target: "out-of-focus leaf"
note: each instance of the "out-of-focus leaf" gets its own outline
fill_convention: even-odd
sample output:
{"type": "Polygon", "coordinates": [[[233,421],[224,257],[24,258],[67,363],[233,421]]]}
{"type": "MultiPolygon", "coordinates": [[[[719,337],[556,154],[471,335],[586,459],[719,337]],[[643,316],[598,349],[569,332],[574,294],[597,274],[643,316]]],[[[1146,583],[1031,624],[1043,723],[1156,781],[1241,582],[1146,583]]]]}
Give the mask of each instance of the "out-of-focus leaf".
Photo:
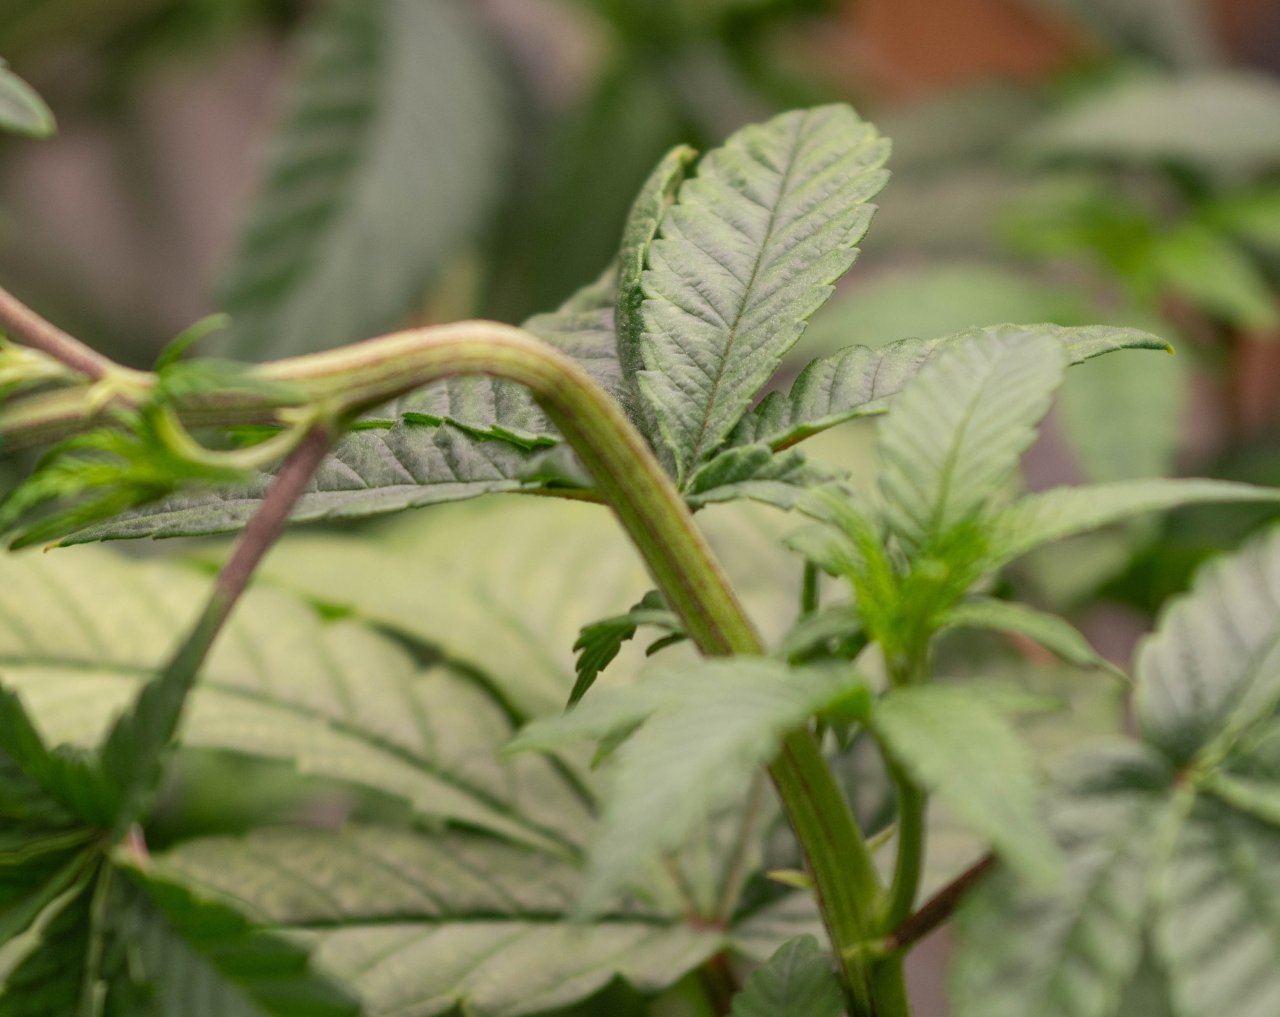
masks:
{"type": "Polygon", "coordinates": [[[964,824],[992,843],[998,853],[1021,875],[1038,882],[1051,881],[1060,874],[1061,859],[1038,808],[1035,761],[1006,721],[974,691],[960,687],[934,685],[894,689],[874,704],[870,723],[904,768],[937,796],[964,824]]]}
{"type": "Polygon", "coordinates": [[[494,202],[504,170],[504,119],[502,86],[487,45],[466,6],[453,0],[337,0],[318,11],[303,42],[282,121],[268,163],[265,187],[253,209],[238,252],[221,287],[223,306],[234,316],[228,347],[241,358],[260,359],[302,353],[377,335],[407,318],[452,253],[476,238],[494,202]]]}
{"type": "Polygon", "coordinates": [[[1135,746],[1127,746],[1083,763],[1052,798],[1052,825],[1067,861],[1067,879],[1054,886],[1036,887],[1002,870],[982,881],[963,904],[956,929],[961,944],[951,975],[951,999],[958,1017],[1132,1017],[1116,1011],[1126,985],[1138,966],[1152,893],[1153,874],[1162,863],[1160,833],[1171,812],[1167,797],[1170,775],[1161,762],[1135,746]]]}
{"type": "Polygon", "coordinates": [[[1208,71],[1179,77],[1152,77],[1123,80],[1112,88],[1093,95],[1034,128],[1024,139],[1028,152],[1044,157],[1067,157],[1143,163],[1182,161],[1211,172],[1234,173],[1264,169],[1280,162],[1280,84],[1261,74],[1208,71]]]}
{"type": "Polygon", "coordinates": [[[1120,54],[1133,53],[1151,56],[1172,67],[1182,69],[1199,67],[1215,63],[1218,56],[1214,30],[1208,10],[1200,0],[1038,0],[1043,5],[1073,15],[1092,28],[1120,54]]]}
{"type": "Polygon", "coordinates": [[[480,1017],[517,1017],[557,1009],[587,997],[618,976],[645,991],[661,990],[728,944],[724,931],[692,928],[670,913],[640,905],[615,903],[600,922],[586,926],[571,920],[578,870],[566,861],[471,834],[452,832],[428,836],[401,829],[353,825],[340,833],[300,829],[265,830],[241,840],[214,838],[187,843],[158,860],[162,872],[218,894],[284,934],[303,934],[317,941],[317,962],[352,983],[368,1013],[407,1013],[431,1017],[463,1009],[480,1017]],[[281,884],[279,865],[288,858],[291,879],[281,884]]]}
{"type": "Polygon", "coordinates": [[[1198,223],[1189,223],[1157,239],[1153,249],[1151,270],[1158,283],[1190,300],[1211,314],[1235,326],[1249,330],[1267,330],[1280,322],[1276,296],[1265,277],[1240,248],[1215,230],[1198,223]]]}
{"type": "Polygon", "coordinates": [[[8,68],[4,61],[0,59],[0,130],[41,138],[51,137],[56,131],[56,123],[52,112],[34,89],[8,68]]]}

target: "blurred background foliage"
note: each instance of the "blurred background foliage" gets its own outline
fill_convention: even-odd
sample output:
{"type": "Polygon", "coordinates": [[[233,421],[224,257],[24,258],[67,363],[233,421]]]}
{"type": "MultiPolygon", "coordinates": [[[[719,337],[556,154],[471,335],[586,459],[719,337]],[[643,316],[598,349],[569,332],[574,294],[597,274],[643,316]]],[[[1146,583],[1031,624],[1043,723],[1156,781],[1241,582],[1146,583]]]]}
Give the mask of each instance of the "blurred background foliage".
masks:
{"type": "MultiPolygon", "coordinates": [[[[1025,473],[1028,485],[1189,473],[1280,485],[1280,5],[1262,0],[508,0],[0,0],[0,55],[50,103],[60,126],[54,141],[0,137],[0,278],[21,297],[92,344],[131,364],[148,365],[169,338],[213,309],[234,315],[221,347],[248,360],[283,356],[357,340],[397,326],[483,315],[513,322],[554,306],[609,263],[632,195],[662,152],[681,140],[705,149],[740,125],[784,108],[836,99],[851,101],[893,139],[892,176],[858,265],[803,338],[794,363],[854,342],[872,345],[1000,321],[1137,324],[1170,338],[1178,356],[1122,355],[1077,368],[1025,473]]],[[[1213,507],[1093,535],[1041,554],[1005,580],[1022,598],[1073,614],[1104,652],[1126,665],[1136,636],[1200,561],[1269,520],[1266,509],[1213,507]]],[[[158,825],[159,841],[280,813],[328,807],[332,794],[262,773],[237,820],[210,787],[211,762],[194,755],[180,772],[189,792],[158,825]]],[[[1025,669],[1005,648],[944,647],[957,671],[1025,669]]],[[[821,439],[828,455],[871,473],[864,428],[821,439]]],[[[1110,695],[1077,710],[1096,731],[1118,714],[1110,695]]]]}

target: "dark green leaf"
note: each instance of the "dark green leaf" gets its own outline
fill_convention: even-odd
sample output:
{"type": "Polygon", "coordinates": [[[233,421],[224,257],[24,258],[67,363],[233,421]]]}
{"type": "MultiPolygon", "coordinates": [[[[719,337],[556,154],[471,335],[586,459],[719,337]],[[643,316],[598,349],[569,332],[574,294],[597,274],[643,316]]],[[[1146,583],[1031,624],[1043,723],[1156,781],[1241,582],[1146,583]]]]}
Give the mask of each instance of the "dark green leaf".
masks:
{"type": "Polygon", "coordinates": [[[1201,223],[1190,222],[1157,239],[1151,253],[1151,269],[1158,284],[1202,309],[1211,316],[1237,328],[1259,332],[1273,328],[1280,322],[1274,290],[1263,272],[1238,245],[1214,229],[1201,223]]]}
{"type": "Polygon", "coordinates": [[[567,704],[572,707],[591,688],[596,678],[618,654],[623,643],[631,639],[640,625],[652,625],[682,636],[683,630],[678,618],[666,605],[660,593],[652,590],[626,613],[589,624],[583,627],[573,648],[578,654],[575,665],[576,679],[567,704]]]}
{"type": "Polygon", "coordinates": [[[477,235],[497,196],[503,168],[504,118],[501,82],[486,44],[465,5],[451,0],[338,0],[319,10],[305,37],[267,169],[265,187],[252,212],[237,255],[222,286],[222,302],[234,319],[229,348],[247,360],[296,354],[365,338],[397,325],[413,311],[449,256],[477,235]]]}
{"type": "Polygon", "coordinates": [[[887,144],[846,106],[831,106],[784,114],[763,125],[748,127],[699,161],[697,175],[684,182],[650,246],[644,286],[641,393],[653,412],[681,482],[723,441],[800,334],[809,315],[830,295],[833,282],[849,268],[872,214],[867,201],[884,185],[887,144]]]}
{"type": "Polygon", "coordinates": [[[362,1011],[348,990],[311,967],[308,950],[295,941],[254,927],[244,915],[217,901],[199,896],[182,883],[135,869],[126,874],[132,886],[122,888],[117,921],[120,933],[130,944],[134,978],[149,985],[161,1013],[206,1013],[229,1017],[354,1017],[362,1011]]]}
{"type": "MultiPolygon", "coordinates": [[[[531,466],[530,453],[508,442],[475,437],[450,424],[435,426],[405,422],[392,427],[358,430],[345,437],[327,458],[294,510],[294,522],[356,518],[475,497],[486,493],[517,490],[527,485],[521,478],[531,466]]],[[[237,531],[254,515],[272,479],[265,475],[251,484],[211,494],[192,493],[174,496],[97,525],[79,530],[62,540],[66,545],[100,540],[201,535],[237,531]]]]}
{"type": "Polygon", "coordinates": [[[745,498],[787,509],[795,508],[813,487],[832,482],[837,476],[831,470],[811,462],[796,449],[775,453],[767,444],[757,444],[732,448],[720,453],[696,469],[689,479],[684,493],[686,502],[692,507],[745,498]]]}
{"type": "Polygon", "coordinates": [[[787,941],[764,965],[749,976],[742,990],[733,999],[731,1017],[841,1017],[844,1005],[843,996],[829,956],[821,950],[815,937],[806,935],[787,941]]]}

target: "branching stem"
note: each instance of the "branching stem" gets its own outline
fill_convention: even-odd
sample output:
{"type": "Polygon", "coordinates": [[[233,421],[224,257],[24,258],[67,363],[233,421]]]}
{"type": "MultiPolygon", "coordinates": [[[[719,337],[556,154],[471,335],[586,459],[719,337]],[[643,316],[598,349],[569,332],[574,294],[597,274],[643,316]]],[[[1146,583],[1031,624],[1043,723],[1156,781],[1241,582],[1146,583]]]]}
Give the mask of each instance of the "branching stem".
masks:
{"type": "MultiPolygon", "coordinates": [[[[576,362],[520,329],[495,323],[474,321],[397,333],[328,352],[293,358],[253,369],[259,379],[294,383],[305,402],[330,419],[345,419],[435,381],[462,375],[488,375],[525,385],[581,460],[644,560],[655,581],[701,651],[710,656],[762,655],[764,646],[672,482],[621,409],[576,362]]],[[[907,1017],[900,972],[876,972],[869,946],[882,934],[883,887],[846,800],[809,730],[800,729],[790,734],[769,770],[809,864],[816,893],[848,994],[851,1017],[907,1017]]],[[[297,449],[219,579],[214,601],[221,601],[219,624],[281,526],[325,449],[319,437],[297,449]]],[[[177,409],[184,418],[212,424],[276,418],[280,408],[247,391],[177,409]]],[[[59,403],[55,422],[30,403],[25,406],[27,427],[48,430],[85,420],[83,405],[59,403]]],[[[21,440],[23,428],[11,426],[24,409],[21,403],[0,419],[0,435],[21,440]]]]}
{"type": "Polygon", "coordinates": [[[113,374],[136,374],[95,351],[39,315],[4,289],[0,287],[0,327],[13,341],[42,352],[92,381],[99,381],[113,374]]]}

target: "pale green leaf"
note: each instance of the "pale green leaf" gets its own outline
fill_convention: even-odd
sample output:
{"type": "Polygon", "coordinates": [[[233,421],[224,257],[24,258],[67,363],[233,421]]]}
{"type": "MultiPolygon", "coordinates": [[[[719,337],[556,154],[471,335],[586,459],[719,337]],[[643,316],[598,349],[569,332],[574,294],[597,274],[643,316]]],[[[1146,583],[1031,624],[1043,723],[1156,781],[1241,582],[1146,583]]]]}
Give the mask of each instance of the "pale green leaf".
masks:
{"type": "Polygon", "coordinates": [[[590,853],[581,906],[585,912],[598,911],[619,889],[631,882],[663,851],[677,849],[695,826],[715,809],[730,803],[744,790],[751,776],[777,753],[783,737],[810,716],[861,684],[861,679],[844,672],[793,670],[782,663],[757,657],[697,662],[681,666],[655,667],[636,685],[599,690],[561,717],[539,721],[524,730],[512,748],[557,747],[572,738],[601,737],[642,720],[646,722],[616,751],[610,791],[590,853]]]}
{"type": "Polygon", "coordinates": [[[805,321],[831,293],[833,283],[850,267],[873,210],[867,201],[883,186],[888,145],[847,106],[830,106],[783,114],[767,123],[745,128],[700,161],[696,176],[684,181],[650,248],[644,287],[641,394],[652,410],[680,481],[720,445],[803,330],[805,321]]]}
{"type": "Polygon", "coordinates": [[[1080,760],[1051,800],[1051,822],[1066,862],[1066,879],[1052,886],[1034,886],[1001,869],[984,879],[962,904],[956,928],[960,948],[951,972],[951,996],[956,1017],[1135,1017],[1116,1009],[1139,963],[1150,905],[1153,877],[1161,862],[1161,828],[1168,820],[1171,776],[1164,764],[1138,745],[1121,745],[1080,760]]]}
{"type": "Polygon", "coordinates": [[[1044,334],[997,333],[975,336],[948,348],[916,375],[895,401],[894,409],[877,431],[882,470],[879,478],[887,524],[911,551],[918,551],[982,513],[990,500],[1014,474],[1022,454],[1035,439],[1036,428],[1064,374],[1068,361],[1061,343],[1044,334]]]}
{"type": "Polygon", "coordinates": [[[242,840],[211,839],[188,842],[160,859],[161,870],[230,901],[280,932],[301,932],[315,938],[317,962],[351,982],[369,1013],[435,1017],[460,1007],[478,1017],[520,1017],[575,1003],[619,976],[646,992],[664,988],[727,945],[724,932],[681,925],[671,915],[640,906],[615,907],[598,923],[585,927],[570,920],[578,874],[572,866],[541,853],[460,832],[426,836],[391,828],[352,826],[340,833],[295,829],[262,830],[242,840]]]}
{"type": "Polygon", "coordinates": [[[1137,710],[1144,737],[1176,762],[1184,763],[1215,741],[1228,745],[1249,725],[1272,716],[1280,705],[1280,558],[1280,531],[1274,531],[1231,556],[1211,564],[1198,575],[1192,593],[1174,602],[1163,615],[1157,633],[1141,647],[1136,666],[1137,710]]]}
{"type": "Polygon", "coordinates": [[[1031,639],[1067,662],[1082,667],[1116,670],[1098,654],[1079,631],[1066,620],[1023,604],[984,597],[973,597],[958,604],[947,612],[942,623],[944,628],[982,628],[1014,633],[1031,639]]]}
{"type": "Polygon", "coordinates": [[[796,379],[788,393],[769,393],[736,427],[729,441],[734,445],[764,443],[779,450],[847,420],[886,412],[893,397],[925,366],[950,347],[983,336],[994,336],[1010,344],[1029,340],[1030,335],[1046,335],[1061,340],[1070,363],[1078,364],[1108,352],[1124,349],[1168,349],[1168,343],[1142,330],[1101,326],[1072,327],[1042,324],[1038,325],[999,325],[966,330],[931,339],[903,339],[877,349],[853,345],[811,362],[796,379]]]}
{"type": "MultiPolygon", "coordinates": [[[[408,802],[424,820],[462,822],[513,839],[570,851],[591,817],[578,789],[546,761],[531,757],[503,765],[495,756],[513,731],[507,705],[476,680],[442,665],[423,669],[401,646],[354,619],[327,623],[311,608],[279,590],[255,590],[246,595],[210,657],[190,701],[180,739],[183,745],[284,761],[305,773],[362,787],[408,802]]],[[[158,562],[129,561],[102,549],[86,549],[10,560],[0,595],[0,660],[6,685],[18,691],[48,741],[93,746],[169,654],[175,633],[186,628],[204,600],[208,579],[195,571],[158,562]]]]}
{"type": "Polygon", "coordinates": [[[1153,76],[1122,79],[1115,87],[1093,94],[1036,127],[1026,139],[1027,150],[1042,156],[1104,159],[1148,163],[1176,161],[1223,173],[1257,170],[1274,165],[1280,157],[1280,86],[1268,76],[1237,71],[1207,71],[1180,76],[1153,76]]]}
{"type": "Polygon", "coordinates": [[[7,67],[4,61],[0,59],[0,130],[41,138],[48,138],[56,132],[56,123],[52,112],[34,89],[7,67]]]}
{"type": "Polygon", "coordinates": [[[55,1014],[67,1017],[92,1017],[92,1012],[82,1009],[83,1000],[99,994],[108,999],[116,971],[108,972],[103,956],[91,957],[89,951],[93,882],[85,879],[48,906],[36,924],[22,956],[5,972],[0,990],[0,1017],[50,1017],[55,1014]]]}
{"type": "Polygon", "coordinates": [[[1199,800],[1179,833],[1160,885],[1160,907],[1156,927],[1157,950],[1168,972],[1172,996],[1179,1017],[1268,1017],[1280,1011],[1280,868],[1280,831],[1209,800],[1199,800]]]}
{"type": "Polygon", "coordinates": [[[231,268],[221,287],[223,306],[234,318],[229,346],[239,357],[253,359],[296,354],[366,338],[395,326],[414,310],[450,255],[477,236],[500,190],[505,142],[502,84],[488,46],[466,5],[450,0],[339,0],[319,10],[303,41],[281,124],[272,144],[264,189],[253,209],[231,268]]]}
{"type": "Polygon", "coordinates": [[[1057,400],[1055,416],[1077,464],[1089,482],[1105,482],[1171,474],[1180,440],[1180,429],[1191,381],[1187,358],[1177,356],[1153,357],[1124,356],[1107,358],[1085,364],[1070,372],[1057,400]]]}
{"type": "Polygon", "coordinates": [[[1251,503],[1280,501],[1280,491],[1238,483],[1208,479],[1144,479],[1073,487],[1054,488],[1025,497],[992,517],[987,532],[989,558],[995,565],[1007,562],[1045,544],[1124,520],[1144,513],[1164,511],[1184,505],[1202,503],[1251,503]]]}
{"type": "Polygon", "coordinates": [[[1040,810],[1036,763],[1016,733],[1000,713],[982,701],[980,693],[962,687],[933,685],[892,689],[876,703],[869,723],[907,772],[938,796],[941,802],[963,822],[991,842],[998,854],[1022,875],[1039,883],[1051,880],[1059,874],[1061,857],[1049,834],[1040,810]]]}
{"type": "Polygon", "coordinates": [[[417,517],[407,516],[380,531],[380,540],[302,534],[284,541],[264,563],[261,575],[322,602],[344,608],[436,650],[446,658],[486,677],[518,720],[561,711],[575,679],[573,645],[583,624],[604,614],[623,614],[653,584],[610,514],[595,506],[539,499],[489,499],[467,505],[443,506],[417,517]],[[424,588],[443,591],[424,603],[424,588]]]}
{"type": "Polygon", "coordinates": [[[830,958],[820,947],[816,938],[807,934],[787,942],[761,967],[749,976],[742,989],[733,999],[731,1017],[841,1017],[844,1009],[843,995],[830,958]]]}

